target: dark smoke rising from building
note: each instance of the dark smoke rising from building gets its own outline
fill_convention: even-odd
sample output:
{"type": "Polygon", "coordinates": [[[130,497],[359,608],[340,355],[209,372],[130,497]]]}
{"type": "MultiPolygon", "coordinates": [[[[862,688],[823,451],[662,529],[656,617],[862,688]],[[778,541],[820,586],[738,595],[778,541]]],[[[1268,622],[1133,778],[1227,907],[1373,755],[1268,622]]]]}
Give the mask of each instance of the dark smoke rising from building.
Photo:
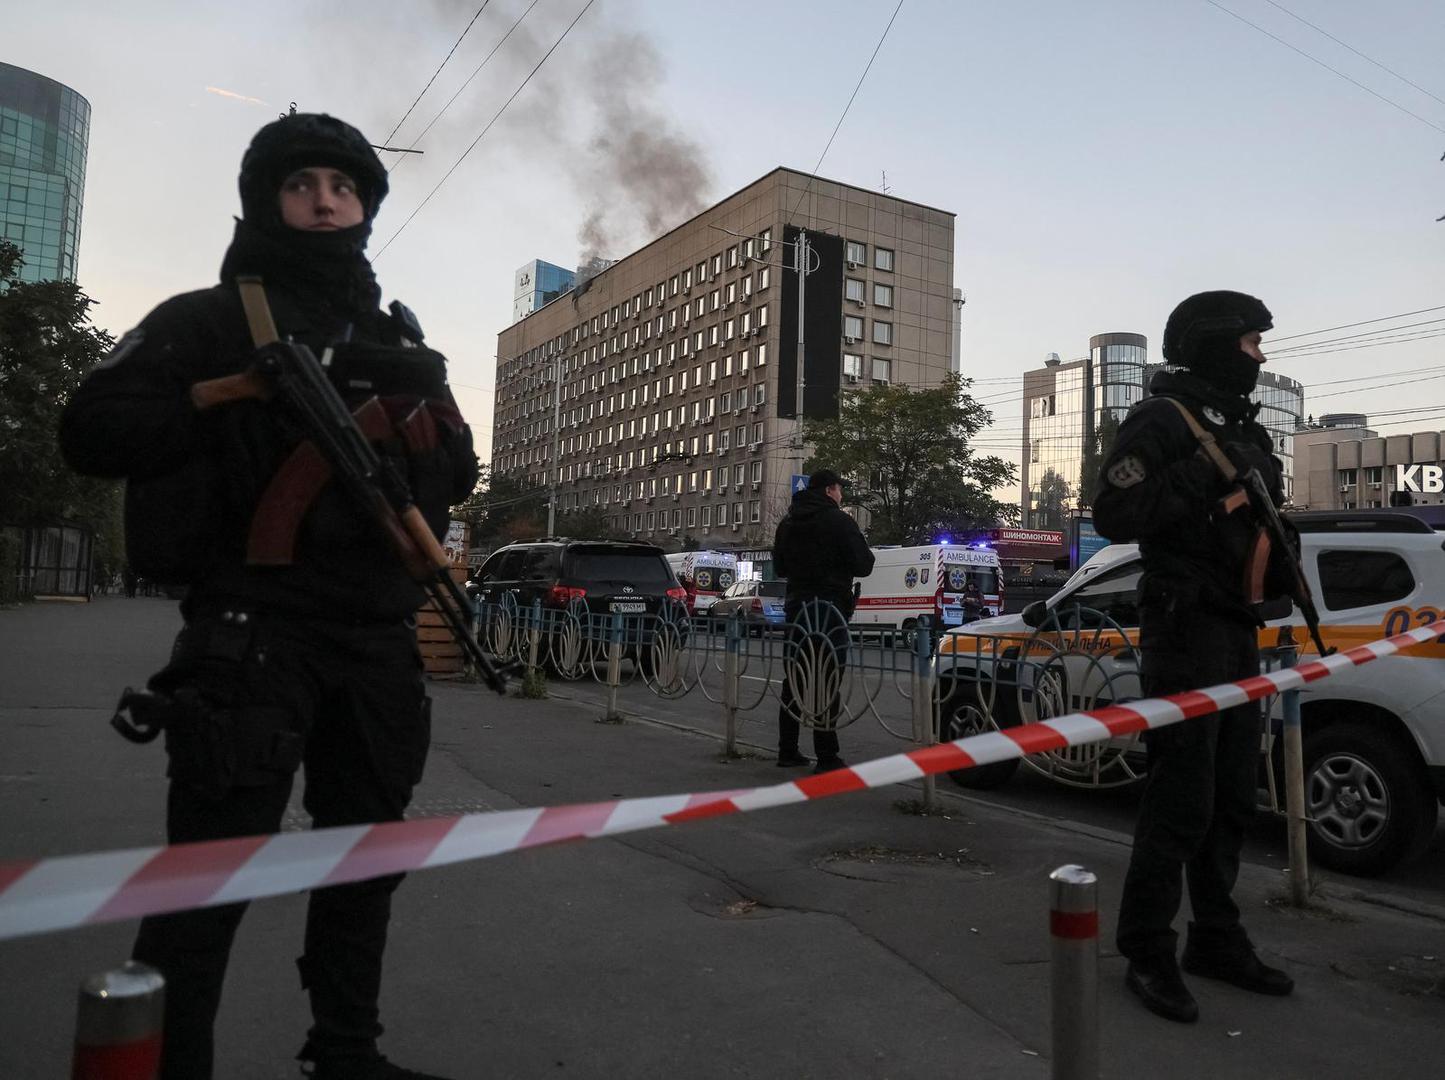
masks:
{"type": "Polygon", "coordinates": [[[599,256],[616,256],[665,232],[705,208],[712,177],[701,146],[678,131],[672,119],[654,106],[662,87],[662,62],[652,42],[640,35],[630,33],[600,41],[585,68],[597,112],[598,130],[585,150],[583,180],[589,200],[588,216],[579,230],[581,267],[599,256]]]}

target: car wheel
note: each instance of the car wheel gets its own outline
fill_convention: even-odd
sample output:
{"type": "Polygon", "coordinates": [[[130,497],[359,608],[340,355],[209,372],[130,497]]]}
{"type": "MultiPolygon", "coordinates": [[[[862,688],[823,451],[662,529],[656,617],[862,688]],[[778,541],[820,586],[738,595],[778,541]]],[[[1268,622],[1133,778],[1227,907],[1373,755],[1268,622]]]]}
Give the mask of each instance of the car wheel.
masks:
{"type": "MultiPolygon", "coordinates": [[[[1017,718],[998,714],[999,697],[995,697],[993,717],[983,708],[979,698],[979,685],[968,679],[949,679],[941,684],[940,739],[945,742],[1017,725],[1017,718]]],[[[1019,758],[951,771],[947,774],[957,785],[974,790],[987,790],[999,787],[1012,778],[1020,763],[1019,758]]]]}
{"type": "Polygon", "coordinates": [[[1304,743],[1305,803],[1309,821],[1308,841],[1311,858],[1326,868],[1361,876],[1376,876],[1421,851],[1433,836],[1438,812],[1437,802],[1417,761],[1397,737],[1372,725],[1349,722],[1330,725],[1307,735],[1304,743]]]}

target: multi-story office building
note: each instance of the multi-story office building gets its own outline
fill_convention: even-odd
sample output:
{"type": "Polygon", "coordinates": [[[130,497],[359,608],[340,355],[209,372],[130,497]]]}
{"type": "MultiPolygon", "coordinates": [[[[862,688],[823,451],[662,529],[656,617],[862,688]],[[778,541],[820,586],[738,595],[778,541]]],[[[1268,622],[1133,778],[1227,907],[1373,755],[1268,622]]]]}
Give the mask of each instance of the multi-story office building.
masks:
{"type": "MultiPolygon", "coordinates": [[[[1368,428],[1365,414],[1350,413],[1324,415],[1317,422],[1301,426],[1293,435],[1293,454],[1300,467],[1295,502],[1300,510],[1386,508],[1400,487],[1400,467],[1427,465],[1440,468],[1445,462],[1445,432],[1433,431],[1383,436],[1368,428]]],[[[1445,503],[1445,492],[1412,491],[1410,501],[1416,505],[1437,505],[1445,503]]],[[[1423,484],[1418,472],[1414,477],[1417,484],[1423,484]]]]}
{"type": "Polygon", "coordinates": [[[836,417],[840,393],[877,384],[938,385],[950,369],[954,214],[780,167],[601,272],[499,334],[492,464],[495,475],[517,475],[537,485],[557,484],[559,511],[601,507],[619,532],[657,541],[690,536],[708,546],[766,545],[790,498],[792,479],[810,453],[796,441],[799,394],[805,418],[836,417]],[[806,270],[800,282],[794,256],[801,249],[806,270]]]}
{"type": "Polygon", "coordinates": [[[514,279],[514,297],[513,320],[518,322],[572,288],[577,275],[572,271],[539,259],[534,259],[517,270],[514,279]]]}
{"type": "Polygon", "coordinates": [[[1089,355],[1063,364],[1053,353],[1043,367],[1025,373],[1024,382],[1021,508],[1026,529],[1064,529],[1073,508],[1087,503],[1094,478],[1083,476],[1089,457],[1086,448],[1097,443],[1098,432],[1105,424],[1121,422],[1130,407],[1142,398],[1148,339],[1133,333],[1111,333],[1091,336],[1089,355]]]}
{"type": "MultiPolygon", "coordinates": [[[[1110,333],[1091,337],[1089,355],[1063,364],[1054,353],[1044,366],[1024,374],[1021,504],[1025,528],[1063,529],[1073,509],[1087,504],[1095,478],[1082,475],[1086,467],[1097,467],[1085,450],[1092,445],[1097,451],[1101,430],[1122,420],[1130,408],[1147,394],[1150,380],[1164,365],[1147,363],[1147,338],[1133,333],[1110,333]]],[[[1283,462],[1286,497],[1292,497],[1294,488],[1294,454],[1293,435],[1303,413],[1303,387],[1297,381],[1262,368],[1252,399],[1261,405],[1257,419],[1270,432],[1275,453],[1283,462]]]]}
{"type": "Polygon", "coordinates": [[[60,279],[75,280],[80,234],[91,106],[85,98],[55,80],[0,62],[0,235],[23,249],[25,263],[19,279],[29,282],[60,279]]]}

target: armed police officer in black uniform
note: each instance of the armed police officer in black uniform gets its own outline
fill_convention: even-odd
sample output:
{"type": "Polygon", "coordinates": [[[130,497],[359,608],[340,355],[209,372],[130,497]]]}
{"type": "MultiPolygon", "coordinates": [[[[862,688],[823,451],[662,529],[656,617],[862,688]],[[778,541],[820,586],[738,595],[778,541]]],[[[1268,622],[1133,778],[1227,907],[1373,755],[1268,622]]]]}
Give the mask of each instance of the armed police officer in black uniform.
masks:
{"type": "MultiPolygon", "coordinates": [[[[329,468],[272,403],[253,397],[202,409],[193,402],[194,385],[251,370],[257,352],[237,280],[258,277],[279,335],[311,347],[350,407],[371,411],[362,431],[409,482],[415,503],[436,535],[444,534],[451,504],[470,494],[478,473],[470,435],[445,384],[445,358],[425,347],[415,319],[398,303],[385,315],[364,246],[388,186],[385,171],[363,134],[331,116],[293,113],[262,128],[243,157],[239,184],[243,211],[215,287],[174,297],[153,311],[84,382],[64,414],[60,440],[70,463],[82,473],[127,478],[127,539],[131,563],[144,575],[190,587],[181,609],[186,621],[168,664],[131,705],[165,726],[169,762],[168,838],[174,844],[278,831],[298,767],[306,766],[305,806],[318,828],[402,819],[429,747],[429,709],[412,619],[424,595],[370,519],[330,479],[329,468]]],[[[312,892],[299,968],[315,1021],[300,1056],[320,1079],[422,1078],[388,1062],[378,1053],[378,998],[391,901],[401,874],[312,892]]],[[[212,1030],[231,944],[246,906],[239,903],[143,919],[133,956],[167,977],[163,1077],[195,1080],[212,1076],[212,1030]]]]}
{"type": "MultiPolygon", "coordinates": [[[[792,647],[797,650],[805,634],[820,635],[829,645],[803,651],[820,665],[826,655],[835,663],[840,689],[828,706],[827,715],[816,718],[812,741],[817,758],[815,772],[822,773],[843,767],[836,725],[841,706],[841,682],[846,666],[850,636],[847,623],[855,608],[854,579],[871,574],[875,558],[855,520],[841,509],[843,494],[841,476],[825,468],[810,475],[808,486],[794,495],[788,512],[777,527],[773,549],[774,572],[787,580],[785,610],[788,623],[794,625],[792,647]],[[822,601],[831,607],[810,606],[810,601],[822,601]]],[[[784,675],[779,716],[779,767],[804,766],[812,762],[799,751],[800,707],[793,694],[793,680],[784,675]]]]}
{"type": "MultiPolygon", "coordinates": [[[[1102,468],[1093,523],[1111,541],[1139,540],[1144,570],[1139,593],[1143,692],[1151,697],[1258,675],[1258,607],[1266,580],[1256,519],[1221,465],[1258,469],[1276,506],[1282,501],[1281,467],[1250,398],[1263,358],[1260,333],[1273,327],[1271,314],[1259,300],[1239,292],[1215,291],[1190,296],[1169,315],[1162,344],[1168,368],[1153,377],[1149,395],[1130,411],[1102,468]],[[1223,463],[1207,453],[1201,434],[1212,436],[1229,461],[1223,463]]],[[[1197,1020],[1198,1008],[1181,976],[1172,924],[1182,901],[1182,876],[1187,878],[1192,914],[1182,969],[1264,994],[1287,995],[1294,985],[1286,974],[1259,961],[1231,895],[1237,877],[1244,832],[1254,809],[1260,733],[1259,706],[1248,704],[1148,732],[1149,769],[1121,903],[1116,944],[1129,961],[1126,983],[1154,1013],[1185,1023],[1197,1020]]]]}

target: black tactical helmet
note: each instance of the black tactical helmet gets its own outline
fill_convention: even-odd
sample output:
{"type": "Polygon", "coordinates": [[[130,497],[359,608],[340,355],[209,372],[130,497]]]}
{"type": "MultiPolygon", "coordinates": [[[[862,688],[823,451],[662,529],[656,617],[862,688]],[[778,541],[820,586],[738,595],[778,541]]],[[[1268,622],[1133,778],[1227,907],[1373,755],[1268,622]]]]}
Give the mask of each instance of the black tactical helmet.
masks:
{"type": "Polygon", "coordinates": [[[374,217],[389,188],[386,171],[366,138],[355,128],[327,114],[293,113],[270,123],[259,130],[242,158],[239,185],[244,218],[259,225],[278,216],[276,197],[285,178],[295,170],[311,166],[326,166],[341,170],[355,181],[369,222],[374,217]]]}
{"type": "Polygon", "coordinates": [[[1225,290],[1198,293],[1182,301],[1169,316],[1164,331],[1162,349],[1165,362],[1188,367],[1198,358],[1201,344],[1213,338],[1237,338],[1248,332],[1270,330],[1273,325],[1271,313],[1259,299],[1243,293],[1225,290]]]}

